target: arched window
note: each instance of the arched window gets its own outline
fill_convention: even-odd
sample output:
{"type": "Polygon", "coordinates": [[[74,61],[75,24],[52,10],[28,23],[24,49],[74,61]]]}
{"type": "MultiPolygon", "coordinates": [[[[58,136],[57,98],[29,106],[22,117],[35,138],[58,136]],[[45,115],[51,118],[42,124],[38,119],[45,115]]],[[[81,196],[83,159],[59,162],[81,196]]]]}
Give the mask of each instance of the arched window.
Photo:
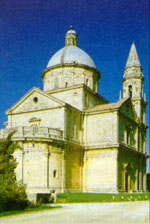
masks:
{"type": "Polygon", "coordinates": [[[56,178],[57,176],[57,170],[54,170],[53,173],[53,178],[56,178]]]}
{"type": "Polygon", "coordinates": [[[128,90],[129,93],[129,97],[132,97],[132,85],[129,85],[128,90]]]}

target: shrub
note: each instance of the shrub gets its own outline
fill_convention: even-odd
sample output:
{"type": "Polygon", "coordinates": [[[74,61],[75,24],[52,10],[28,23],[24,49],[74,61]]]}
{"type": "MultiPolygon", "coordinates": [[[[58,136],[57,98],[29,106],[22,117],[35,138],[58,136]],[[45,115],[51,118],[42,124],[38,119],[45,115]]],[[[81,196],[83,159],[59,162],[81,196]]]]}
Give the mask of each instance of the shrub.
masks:
{"type": "Polygon", "coordinates": [[[12,141],[12,137],[13,133],[11,133],[6,139],[2,140],[0,140],[0,211],[19,210],[26,208],[29,204],[29,201],[27,200],[27,196],[25,192],[25,186],[21,183],[17,183],[15,173],[15,169],[17,165],[16,161],[13,156],[14,151],[18,148],[18,146],[16,142],[12,141]]]}

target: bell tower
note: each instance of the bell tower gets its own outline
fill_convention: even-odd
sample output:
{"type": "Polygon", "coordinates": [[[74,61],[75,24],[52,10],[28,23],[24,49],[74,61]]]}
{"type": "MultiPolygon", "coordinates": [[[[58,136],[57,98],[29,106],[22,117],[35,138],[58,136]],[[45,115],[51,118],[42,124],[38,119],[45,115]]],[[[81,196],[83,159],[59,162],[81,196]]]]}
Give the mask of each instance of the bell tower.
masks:
{"type": "Polygon", "coordinates": [[[144,82],[143,72],[138,56],[136,48],[134,43],[133,43],[130,50],[126,65],[123,78],[123,97],[131,97],[131,99],[138,117],[144,124],[145,122],[145,116],[146,106],[146,102],[143,96],[143,92],[144,82]]]}

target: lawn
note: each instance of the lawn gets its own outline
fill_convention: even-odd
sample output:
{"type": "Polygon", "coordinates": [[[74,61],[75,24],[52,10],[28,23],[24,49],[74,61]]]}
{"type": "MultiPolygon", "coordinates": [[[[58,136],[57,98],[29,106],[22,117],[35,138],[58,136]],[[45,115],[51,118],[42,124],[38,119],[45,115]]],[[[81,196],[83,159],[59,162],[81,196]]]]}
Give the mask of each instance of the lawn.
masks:
{"type": "Polygon", "coordinates": [[[150,193],[129,193],[111,194],[87,193],[65,193],[61,194],[58,194],[57,197],[57,203],[78,203],[95,202],[116,202],[133,201],[139,201],[150,200],[150,193]]]}
{"type": "MultiPolygon", "coordinates": [[[[150,193],[146,192],[148,193],[133,193],[129,194],[127,193],[113,194],[95,193],[66,193],[58,194],[57,197],[57,203],[85,203],[108,202],[118,202],[141,201],[145,201],[150,200],[150,193]]],[[[4,216],[20,214],[38,211],[47,210],[52,210],[55,208],[61,208],[61,206],[52,206],[52,203],[51,206],[46,205],[42,205],[37,207],[29,208],[22,210],[14,211],[0,212],[0,217],[4,216]]]]}

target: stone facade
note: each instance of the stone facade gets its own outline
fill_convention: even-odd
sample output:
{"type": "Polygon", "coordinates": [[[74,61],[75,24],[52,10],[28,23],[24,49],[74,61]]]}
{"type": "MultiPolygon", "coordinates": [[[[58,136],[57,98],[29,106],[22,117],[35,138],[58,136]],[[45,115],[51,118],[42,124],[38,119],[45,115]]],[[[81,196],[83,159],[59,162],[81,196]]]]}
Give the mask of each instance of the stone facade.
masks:
{"type": "Polygon", "coordinates": [[[33,88],[6,112],[8,119],[5,129],[0,130],[0,138],[5,138],[11,132],[15,130],[13,140],[17,141],[20,148],[14,154],[18,163],[16,171],[17,179],[27,185],[27,192],[30,199],[35,200],[38,194],[49,194],[54,189],[58,194],[67,191],[116,193],[121,192],[139,192],[146,191],[146,133],[147,127],[145,123],[146,102],[143,98],[143,78],[142,69],[138,59],[137,53],[134,44],[131,48],[128,61],[125,70],[123,82],[124,97],[112,105],[105,99],[97,93],[100,76],[100,72],[96,70],[94,63],[90,57],[82,51],[81,55],[77,45],[77,33],[73,30],[69,30],[66,36],[66,47],[60,60],[66,62],[61,64],[57,64],[58,58],[54,55],[53,59],[49,62],[50,66],[42,74],[44,86],[43,90],[37,88],[33,88]],[[72,55],[65,55],[69,47],[73,47],[73,60],[71,63],[67,58],[72,58],[72,55]],[[134,54],[135,61],[131,60],[134,54]]]}

